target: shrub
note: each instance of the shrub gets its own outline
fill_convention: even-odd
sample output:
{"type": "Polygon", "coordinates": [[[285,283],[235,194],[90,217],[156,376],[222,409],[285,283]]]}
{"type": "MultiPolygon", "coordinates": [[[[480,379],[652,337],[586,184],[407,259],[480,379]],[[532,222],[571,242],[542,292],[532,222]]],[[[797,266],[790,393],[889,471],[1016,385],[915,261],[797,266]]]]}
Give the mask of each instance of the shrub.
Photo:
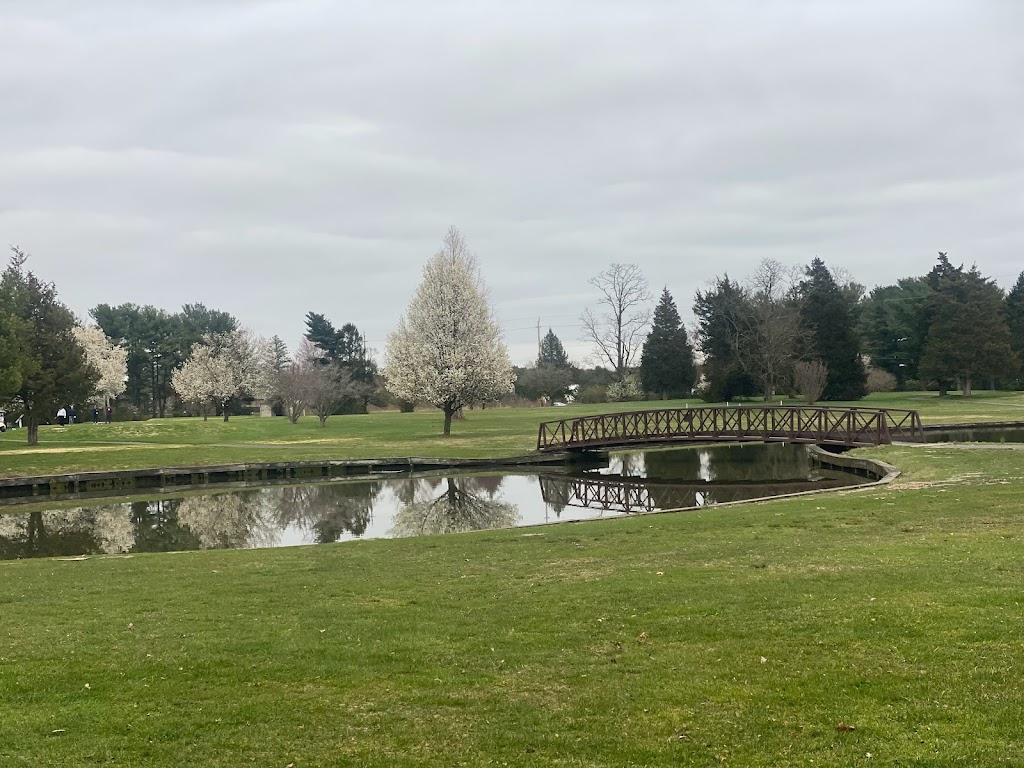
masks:
{"type": "Polygon", "coordinates": [[[577,400],[582,403],[603,403],[608,401],[607,392],[607,388],[604,386],[593,384],[582,388],[578,393],[577,400]]]}
{"type": "Polygon", "coordinates": [[[614,402],[622,402],[642,400],[646,397],[639,376],[631,373],[626,375],[621,381],[614,382],[607,387],[607,400],[614,402]]]}
{"type": "Polygon", "coordinates": [[[898,385],[897,378],[889,372],[882,369],[870,368],[867,374],[867,388],[868,392],[891,392],[896,390],[898,385]]]}

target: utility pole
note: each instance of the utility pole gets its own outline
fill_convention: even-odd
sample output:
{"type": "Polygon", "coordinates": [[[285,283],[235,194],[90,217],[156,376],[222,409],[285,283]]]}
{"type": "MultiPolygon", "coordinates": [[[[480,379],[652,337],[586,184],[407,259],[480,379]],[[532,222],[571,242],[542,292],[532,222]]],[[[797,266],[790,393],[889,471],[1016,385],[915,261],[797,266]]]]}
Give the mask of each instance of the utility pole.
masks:
{"type": "Polygon", "coordinates": [[[538,354],[537,358],[540,362],[541,350],[541,320],[538,316],[537,325],[537,332],[538,354]]]}

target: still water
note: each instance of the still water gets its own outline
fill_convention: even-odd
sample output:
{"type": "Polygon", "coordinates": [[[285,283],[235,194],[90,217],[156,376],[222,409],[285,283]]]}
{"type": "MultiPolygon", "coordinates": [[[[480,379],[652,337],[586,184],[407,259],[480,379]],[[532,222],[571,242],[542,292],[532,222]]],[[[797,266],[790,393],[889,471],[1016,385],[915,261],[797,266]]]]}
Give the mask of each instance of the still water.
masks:
{"type": "Polygon", "coordinates": [[[802,446],[749,444],[742,445],[615,453],[606,467],[570,473],[544,470],[533,474],[508,473],[440,474],[214,491],[135,500],[123,497],[91,501],[88,506],[25,512],[10,510],[0,513],[0,559],[228,548],[255,548],[330,543],[360,538],[401,537],[531,525],[548,522],[597,518],[713,504],[820,488],[854,485],[864,481],[856,476],[815,469],[802,446]]]}
{"type": "Polygon", "coordinates": [[[996,425],[990,426],[981,425],[967,428],[930,429],[925,433],[926,441],[930,443],[955,442],[1013,443],[1024,443],[1024,427],[996,425]]]}

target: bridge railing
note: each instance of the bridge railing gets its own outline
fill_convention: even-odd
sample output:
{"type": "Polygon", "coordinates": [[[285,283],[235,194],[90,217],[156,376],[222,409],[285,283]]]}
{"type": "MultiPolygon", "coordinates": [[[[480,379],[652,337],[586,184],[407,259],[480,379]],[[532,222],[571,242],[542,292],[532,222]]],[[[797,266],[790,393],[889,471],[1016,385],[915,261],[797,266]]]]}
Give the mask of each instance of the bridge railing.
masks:
{"type": "Polygon", "coordinates": [[[806,406],[700,406],[692,408],[646,410],[589,416],[542,423],[539,427],[537,449],[543,451],[680,440],[716,442],[781,440],[791,442],[856,446],[888,444],[894,441],[923,442],[924,438],[919,414],[915,411],[853,407],[845,408],[806,406]]]}

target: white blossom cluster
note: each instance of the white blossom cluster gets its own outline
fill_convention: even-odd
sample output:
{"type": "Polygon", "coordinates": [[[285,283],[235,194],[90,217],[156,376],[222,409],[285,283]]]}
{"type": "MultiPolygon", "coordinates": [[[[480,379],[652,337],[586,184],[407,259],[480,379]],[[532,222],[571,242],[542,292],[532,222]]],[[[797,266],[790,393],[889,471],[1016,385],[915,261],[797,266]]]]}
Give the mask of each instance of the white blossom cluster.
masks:
{"type": "Polygon", "coordinates": [[[89,326],[76,326],[73,330],[75,339],[85,352],[87,362],[96,369],[100,376],[93,396],[100,402],[115,398],[126,390],[127,361],[128,355],[127,349],[113,343],[98,326],[89,326]]]}
{"type": "Polygon", "coordinates": [[[388,388],[398,397],[406,400],[429,402],[449,412],[470,404],[490,401],[512,391],[515,378],[507,350],[487,299],[487,294],[475,259],[467,250],[457,230],[451,229],[445,239],[444,248],[432,257],[425,266],[422,281],[402,318],[387,340],[387,364],[383,372],[388,388]]]}
{"type": "Polygon", "coordinates": [[[189,359],[172,373],[171,385],[183,400],[201,406],[214,402],[222,405],[234,396],[247,394],[257,398],[266,398],[272,395],[274,377],[273,350],[271,343],[248,329],[242,328],[225,334],[204,336],[203,340],[193,346],[189,359]]]}

